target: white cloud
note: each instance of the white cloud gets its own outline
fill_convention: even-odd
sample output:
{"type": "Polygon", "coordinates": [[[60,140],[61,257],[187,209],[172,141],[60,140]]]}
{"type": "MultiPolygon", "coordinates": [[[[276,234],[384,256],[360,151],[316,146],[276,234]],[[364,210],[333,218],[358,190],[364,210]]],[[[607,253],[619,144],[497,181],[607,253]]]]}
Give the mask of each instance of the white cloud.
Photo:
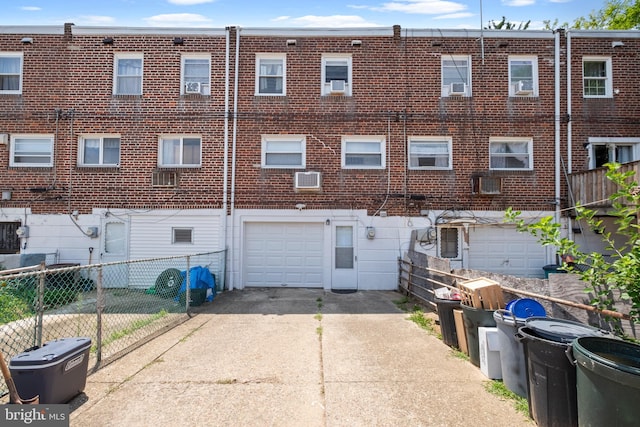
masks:
{"type": "Polygon", "coordinates": [[[434,17],[433,18],[434,20],[439,19],[453,19],[468,18],[474,16],[474,14],[469,12],[463,12],[461,13],[448,14],[434,17]]]}
{"type": "Polygon", "coordinates": [[[502,0],[502,4],[505,6],[515,6],[513,7],[529,6],[534,4],[537,2],[534,0],[502,0]]]}
{"type": "Polygon", "coordinates": [[[20,8],[22,9],[20,10],[29,11],[38,11],[43,10],[39,7],[35,6],[25,6],[20,8]]]}
{"type": "Polygon", "coordinates": [[[383,12],[399,12],[411,14],[424,14],[435,15],[456,13],[461,12],[467,9],[467,6],[461,3],[451,1],[435,0],[397,0],[391,2],[385,3],[381,6],[369,8],[372,10],[383,12]]]}
{"type": "Polygon", "coordinates": [[[281,17],[274,19],[280,22],[287,21],[294,25],[305,27],[325,27],[329,28],[342,27],[372,27],[379,26],[378,24],[372,23],[359,16],[353,15],[337,15],[325,16],[307,15],[301,17],[282,19],[286,17],[281,17]]]}
{"type": "Polygon", "coordinates": [[[212,22],[209,18],[199,14],[181,13],[177,14],[162,14],[149,17],[142,19],[151,26],[160,27],[158,26],[175,27],[190,26],[197,27],[210,26],[212,22]]]}
{"type": "Polygon", "coordinates": [[[292,18],[289,16],[280,16],[270,20],[274,22],[285,21],[289,20],[292,18]]]}
{"type": "MultiPolygon", "coordinates": [[[[110,16],[88,15],[83,15],[78,18],[78,22],[82,22],[82,25],[106,25],[113,24],[116,20],[110,16]]],[[[68,22],[74,22],[77,20],[73,19],[68,22]]]]}
{"type": "Polygon", "coordinates": [[[169,3],[176,5],[183,5],[187,6],[190,5],[194,5],[214,2],[216,0],[168,0],[169,3]]]}

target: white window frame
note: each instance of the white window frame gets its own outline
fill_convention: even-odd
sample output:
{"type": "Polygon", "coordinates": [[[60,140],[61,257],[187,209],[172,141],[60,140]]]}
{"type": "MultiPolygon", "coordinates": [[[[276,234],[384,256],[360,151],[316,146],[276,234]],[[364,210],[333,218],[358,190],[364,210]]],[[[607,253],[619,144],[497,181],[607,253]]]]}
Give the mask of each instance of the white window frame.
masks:
{"type": "Polygon", "coordinates": [[[538,84],[538,58],[535,56],[509,56],[508,60],[509,64],[509,97],[539,97],[538,84]],[[516,61],[523,62],[530,62],[531,69],[532,73],[531,77],[532,83],[532,88],[531,93],[518,93],[518,88],[520,80],[517,76],[512,76],[512,67],[516,61]]]}
{"type": "Polygon", "coordinates": [[[114,58],[113,95],[128,96],[141,96],[144,90],[143,86],[144,80],[144,55],[141,53],[115,53],[114,58]],[[135,75],[119,75],[118,73],[120,60],[126,60],[128,59],[139,59],[140,61],[141,74],[139,76],[135,75]],[[122,93],[118,91],[118,83],[120,78],[124,78],[126,77],[137,77],[140,81],[140,88],[139,93],[122,93]]]}
{"type": "Polygon", "coordinates": [[[81,135],[78,139],[78,154],[77,165],[83,167],[120,167],[121,146],[122,148],[120,135],[102,134],[87,134],[85,135],[81,135]],[[104,158],[104,145],[105,139],[118,139],[118,160],[114,163],[105,163],[104,158]],[[98,163],[85,163],[86,140],[95,140],[99,140],[99,156],[98,163]]]}
{"type": "Polygon", "coordinates": [[[306,166],[306,137],[302,135],[262,135],[261,148],[261,167],[267,169],[304,169],[306,166]],[[300,155],[301,163],[288,165],[289,164],[268,164],[268,155],[271,153],[300,155]],[[290,146],[293,150],[289,151],[269,151],[269,147],[270,143],[280,143],[280,142],[290,146]],[[298,144],[297,150],[295,149],[298,144]]]}
{"type": "MultiPolygon", "coordinates": [[[[17,90],[3,90],[0,86],[0,95],[5,95],[22,94],[23,82],[23,78],[24,72],[23,74],[24,61],[22,52],[0,52],[0,58],[18,58],[20,63],[19,70],[19,84],[17,90]]],[[[3,73],[3,75],[8,76],[14,76],[14,73],[3,73]]]]}
{"type": "Polygon", "coordinates": [[[286,77],[287,73],[286,62],[286,54],[282,53],[256,53],[255,72],[255,96],[286,96],[286,77]],[[281,79],[282,83],[282,92],[278,93],[265,92],[261,92],[260,87],[260,81],[262,77],[266,78],[277,79],[281,79]],[[263,60],[268,61],[280,61],[282,66],[282,75],[268,75],[270,74],[262,75],[261,72],[261,64],[263,60]]]}
{"type": "Polygon", "coordinates": [[[160,135],[158,142],[158,166],[161,168],[199,168],[202,164],[202,154],[203,144],[201,135],[169,134],[165,135],[160,135]],[[194,163],[184,164],[184,143],[185,139],[199,139],[199,155],[198,164],[194,163]],[[175,140],[179,140],[178,161],[177,163],[166,163],[164,157],[164,142],[170,140],[175,140]]]}
{"type": "Polygon", "coordinates": [[[341,143],[341,167],[344,169],[386,169],[386,158],[385,154],[386,150],[386,142],[384,136],[343,136],[341,143]],[[364,156],[379,155],[380,157],[380,165],[355,165],[347,164],[347,159],[348,155],[357,155],[359,154],[364,156]],[[378,145],[378,151],[361,151],[350,149],[349,144],[356,144],[365,143],[378,145]]]}
{"type": "Polygon", "coordinates": [[[612,67],[612,62],[611,57],[599,56],[584,56],[582,62],[582,73],[583,81],[582,85],[583,89],[583,98],[613,98],[612,67]],[[605,70],[606,76],[601,77],[585,76],[585,62],[605,62],[605,70]],[[587,94],[585,90],[585,83],[589,80],[597,80],[595,79],[603,80],[605,92],[603,95],[595,95],[587,94]]]}
{"type": "Polygon", "coordinates": [[[15,134],[11,135],[10,150],[10,167],[37,167],[41,168],[46,167],[53,167],[54,157],[54,134],[15,134]],[[47,151],[31,152],[31,154],[25,154],[24,157],[43,158],[48,158],[48,161],[43,163],[39,162],[16,162],[15,159],[17,154],[21,154],[20,152],[16,153],[16,148],[19,141],[25,139],[34,140],[38,145],[42,145],[47,151]]]}
{"type": "Polygon", "coordinates": [[[640,137],[588,137],[589,169],[595,169],[596,165],[595,146],[607,146],[609,153],[609,161],[614,162],[618,161],[616,158],[616,146],[632,146],[633,156],[634,160],[640,160],[640,137]]]}
{"type": "MultiPolygon", "coordinates": [[[[533,139],[529,137],[491,137],[489,144],[489,170],[533,170],[533,139]],[[520,153],[521,155],[526,156],[528,163],[527,167],[515,168],[517,167],[492,167],[492,161],[493,157],[518,157],[516,156],[507,156],[511,153],[492,153],[492,144],[502,144],[505,143],[527,143],[527,153],[520,153]]],[[[518,154],[517,152],[512,154],[518,154]]]]}
{"type": "Polygon", "coordinates": [[[196,82],[201,84],[200,94],[207,96],[211,94],[211,54],[183,54],[181,58],[181,82],[180,95],[185,95],[186,94],[185,90],[187,82],[196,82]],[[194,76],[188,76],[186,72],[187,68],[186,63],[189,60],[206,60],[208,69],[206,77],[194,76]]]}
{"type": "Polygon", "coordinates": [[[443,55],[441,58],[441,97],[460,96],[469,97],[472,95],[471,86],[472,85],[471,78],[472,74],[471,63],[471,56],[467,55],[443,55]],[[452,80],[445,76],[445,68],[460,67],[455,66],[455,62],[465,61],[467,65],[466,66],[467,73],[466,78],[462,78],[462,76],[458,76],[459,78],[452,80]],[[451,95],[451,83],[465,83],[465,90],[463,95],[451,95]]]}
{"type": "Polygon", "coordinates": [[[409,163],[408,167],[412,170],[452,170],[452,138],[447,136],[410,136],[408,140],[409,163]],[[429,153],[429,155],[420,156],[415,154],[413,151],[413,147],[419,145],[423,145],[427,146],[432,145],[442,145],[446,143],[447,150],[446,154],[434,153],[429,153]],[[432,166],[421,166],[418,164],[419,160],[414,161],[415,158],[419,158],[422,157],[427,157],[442,158],[446,157],[447,161],[447,166],[439,166],[435,164],[432,166]]]}
{"type": "Polygon", "coordinates": [[[326,68],[329,62],[333,61],[340,62],[344,62],[347,67],[347,79],[344,85],[344,91],[343,96],[352,96],[352,56],[349,54],[323,54],[321,64],[321,94],[324,96],[328,96],[334,94],[331,90],[331,82],[327,80],[326,68]]]}

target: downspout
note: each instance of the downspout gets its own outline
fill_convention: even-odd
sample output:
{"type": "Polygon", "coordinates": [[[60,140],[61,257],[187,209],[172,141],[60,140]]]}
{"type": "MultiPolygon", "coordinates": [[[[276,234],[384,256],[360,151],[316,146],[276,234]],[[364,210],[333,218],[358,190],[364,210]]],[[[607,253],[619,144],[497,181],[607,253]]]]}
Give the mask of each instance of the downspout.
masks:
{"type": "Polygon", "coordinates": [[[570,30],[566,30],[566,65],[567,81],[567,116],[568,120],[567,125],[567,173],[572,174],[572,95],[571,60],[571,35],[570,30]]]}
{"type": "Polygon", "coordinates": [[[561,196],[561,160],[560,153],[561,131],[561,112],[560,73],[561,69],[560,64],[560,31],[555,31],[555,100],[555,148],[554,152],[555,158],[555,214],[554,219],[556,223],[560,224],[560,218],[561,208],[560,204],[561,196]]]}
{"type": "MultiPolygon", "coordinates": [[[[224,146],[223,175],[223,192],[222,215],[222,222],[223,242],[224,246],[227,251],[225,255],[226,265],[230,265],[230,261],[232,260],[230,246],[227,241],[228,229],[228,225],[227,212],[228,206],[227,202],[228,198],[228,160],[229,140],[228,136],[229,114],[229,92],[230,56],[229,52],[230,44],[230,28],[227,26],[226,31],[225,68],[225,80],[224,121],[224,128],[223,132],[224,146]]],[[[231,285],[231,281],[229,281],[229,290],[231,290],[231,285]]]]}
{"type": "MultiPolygon", "coordinates": [[[[230,209],[231,217],[231,234],[232,248],[235,237],[235,189],[236,167],[237,126],[238,106],[239,65],[240,37],[241,28],[236,26],[236,40],[235,63],[234,86],[233,115],[232,153],[232,157],[231,166],[232,170],[231,175],[231,205],[230,209]]],[[[233,267],[229,290],[233,289],[233,275],[236,271],[233,267]]],[[[231,264],[235,266],[236,262],[231,264]]]]}

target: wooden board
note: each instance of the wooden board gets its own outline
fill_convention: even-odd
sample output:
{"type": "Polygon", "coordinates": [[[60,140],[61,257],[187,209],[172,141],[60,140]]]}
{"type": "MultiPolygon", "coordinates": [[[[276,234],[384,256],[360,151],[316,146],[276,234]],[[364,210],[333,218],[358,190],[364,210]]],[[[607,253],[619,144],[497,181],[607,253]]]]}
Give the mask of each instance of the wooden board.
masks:
{"type": "Polygon", "coordinates": [[[454,309],[453,312],[459,350],[467,355],[469,354],[468,349],[466,334],[466,330],[464,325],[463,312],[461,309],[454,309]]]}

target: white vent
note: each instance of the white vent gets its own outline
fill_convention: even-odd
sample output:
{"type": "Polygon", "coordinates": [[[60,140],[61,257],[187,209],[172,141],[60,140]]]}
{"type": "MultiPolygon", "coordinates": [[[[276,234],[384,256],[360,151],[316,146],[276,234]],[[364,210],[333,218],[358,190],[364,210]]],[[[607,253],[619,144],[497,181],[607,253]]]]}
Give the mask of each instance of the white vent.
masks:
{"type": "Polygon", "coordinates": [[[484,176],[477,176],[473,178],[473,193],[478,194],[501,194],[502,190],[501,189],[502,181],[500,177],[484,176]]]}
{"type": "Polygon", "coordinates": [[[459,83],[452,83],[450,84],[449,93],[451,95],[463,95],[466,93],[466,89],[467,85],[465,83],[461,83],[457,82],[459,83]]]}
{"type": "Polygon", "coordinates": [[[168,171],[154,171],[152,174],[152,187],[177,187],[177,181],[178,177],[176,172],[168,171]]]}
{"type": "Polygon", "coordinates": [[[330,89],[331,93],[343,93],[345,92],[345,88],[346,82],[343,80],[331,80],[330,83],[330,89]]]}
{"type": "Polygon", "coordinates": [[[185,85],[185,93],[188,94],[197,94],[201,93],[201,83],[199,82],[186,82],[185,85]]]}
{"type": "Polygon", "coordinates": [[[516,87],[516,94],[523,95],[527,95],[533,93],[533,81],[531,80],[521,80],[517,82],[516,87]]]}
{"type": "Polygon", "coordinates": [[[320,189],[321,177],[321,172],[295,172],[295,188],[300,189],[315,190],[320,189]]]}

